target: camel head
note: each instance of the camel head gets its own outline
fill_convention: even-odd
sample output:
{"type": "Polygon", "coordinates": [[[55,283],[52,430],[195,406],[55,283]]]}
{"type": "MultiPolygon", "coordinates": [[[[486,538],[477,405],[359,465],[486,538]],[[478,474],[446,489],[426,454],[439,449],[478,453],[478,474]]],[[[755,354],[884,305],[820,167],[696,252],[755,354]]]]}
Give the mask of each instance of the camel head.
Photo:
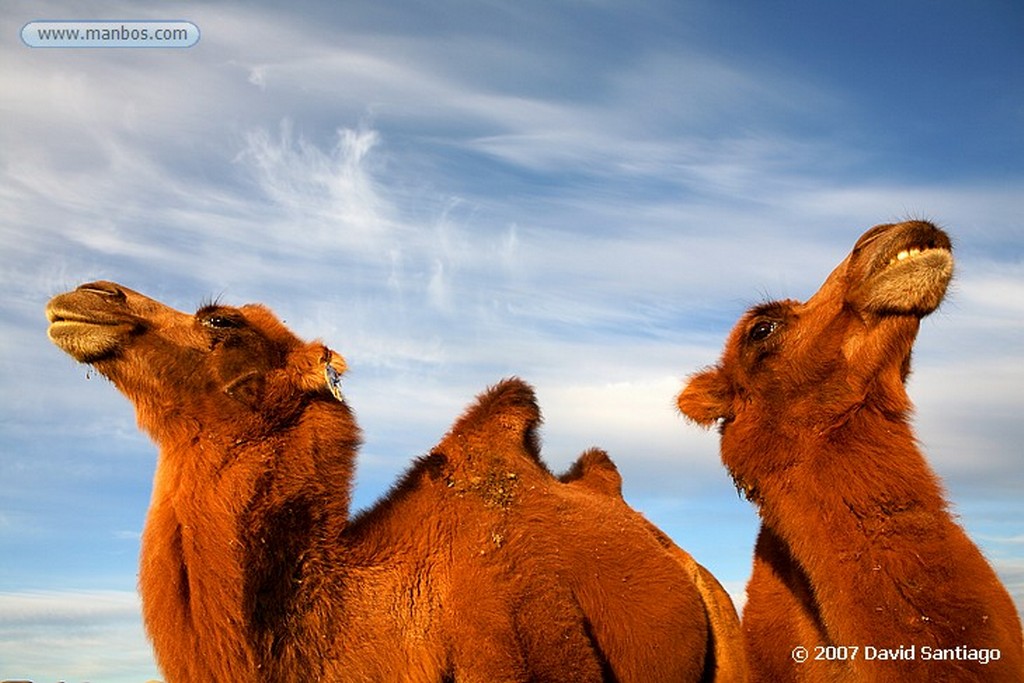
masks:
{"type": "Polygon", "coordinates": [[[943,299],[953,271],[952,245],[946,233],[926,221],[914,221],[875,226],[859,238],[851,252],[807,302],[787,300],[757,305],[746,313],[732,330],[719,364],[693,375],[678,397],[678,407],[685,416],[706,427],[718,423],[724,437],[735,426],[757,422],[765,431],[782,432],[791,429],[820,434],[840,424],[855,411],[866,406],[900,420],[910,408],[905,389],[912,348],[921,319],[935,310],[943,299]]]}
{"type": "Polygon", "coordinates": [[[261,438],[297,418],[302,409],[314,401],[340,403],[340,378],[346,367],[344,358],[319,343],[305,343],[288,330],[266,307],[259,305],[232,307],[213,304],[203,306],[194,314],[183,313],[118,284],[100,281],[86,284],[53,298],[46,307],[49,339],[79,362],[91,364],[134,403],[140,423],[159,442],[174,434],[188,439],[200,431],[212,439],[216,435],[239,442],[253,438],[261,438]]]}

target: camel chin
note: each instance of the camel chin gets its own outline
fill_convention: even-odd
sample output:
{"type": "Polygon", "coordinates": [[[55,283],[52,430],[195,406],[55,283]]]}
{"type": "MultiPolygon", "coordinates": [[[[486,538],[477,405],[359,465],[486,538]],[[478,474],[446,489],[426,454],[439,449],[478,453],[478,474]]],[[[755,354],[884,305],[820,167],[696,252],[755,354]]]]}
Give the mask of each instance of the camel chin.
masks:
{"type": "Polygon", "coordinates": [[[109,283],[90,283],[70,292],[56,296],[46,305],[45,314],[49,323],[48,336],[52,342],[79,362],[92,363],[115,354],[128,338],[136,327],[136,322],[122,311],[121,301],[122,293],[109,283]]]}
{"type": "Polygon", "coordinates": [[[923,317],[935,311],[942,301],[953,273],[953,258],[951,253],[944,249],[928,249],[905,257],[889,265],[867,283],[864,299],[861,303],[865,310],[880,315],[909,315],[923,317]]]}
{"type": "Polygon", "coordinates": [[[52,342],[80,363],[95,363],[116,353],[129,326],[93,323],[58,319],[51,322],[47,334],[52,342]]]}
{"type": "Polygon", "coordinates": [[[951,240],[942,230],[925,221],[911,221],[906,223],[878,226],[867,232],[857,243],[847,262],[846,271],[851,280],[847,302],[856,308],[877,316],[905,315],[921,318],[933,312],[941,304],[953,274],[954,263],[951,240]]]}

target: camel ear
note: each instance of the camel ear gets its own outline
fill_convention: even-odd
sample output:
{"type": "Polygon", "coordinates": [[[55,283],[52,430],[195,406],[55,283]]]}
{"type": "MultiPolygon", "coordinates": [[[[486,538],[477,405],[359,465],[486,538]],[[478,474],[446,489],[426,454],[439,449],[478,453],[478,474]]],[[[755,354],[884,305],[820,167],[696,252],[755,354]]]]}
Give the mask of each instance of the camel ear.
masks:
{"type": "Polygon", "coordinates": [[[322,344],[313,344],[295,351],[287,364],[292,375],[290,381],[303,392],[318,393],[326,390],[340,401],[344,401],[341,391],[341,376],[347,370],[347,365],[343,357],[322,344]]]}
{"type": "Polygon", "coordinates": [[[324,378],[327,387],[331,394],[340,402],[344,403],[345,399],[342,390],[342,375],[347,369],[347,364],[342,356],[325,347],[324,348],[323,366],[324,368],[324,378]]]}
{"type": "Polygon", "coordinates": [[[256,371],[251,371],[236,378],[225,386],[224,391],[227,395],[253,409],[258,405],[261,396],[263,392],[264,382],[264,374],[256,371]]]}
{"type": "Polygon", "coordinates": [[[729,383],[719,368],[713,368],[693,375],[677,399],[678,408],[687,418],[704,427],[710,427],[720,419],[728,419],[734,416],[732,404],[733,393],[729,383]]]}

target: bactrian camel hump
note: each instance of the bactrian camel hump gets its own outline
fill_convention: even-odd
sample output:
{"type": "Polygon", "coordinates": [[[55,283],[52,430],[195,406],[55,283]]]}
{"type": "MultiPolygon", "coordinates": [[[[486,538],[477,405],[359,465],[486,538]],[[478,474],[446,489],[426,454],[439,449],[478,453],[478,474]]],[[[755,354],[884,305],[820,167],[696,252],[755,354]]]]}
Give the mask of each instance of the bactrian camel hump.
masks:
{"type": "MultiPolygon", "coordinates": [[[[684,681],[713,680],[714,656],[711,628],[700,592],[690,576],[651,532],[649,523],[620,500],[584,487],[569,486],[555,479],[541,461],[537,433],[541,419],[532,388],[516,378],[503,381],[478,398],[428,457],[442,461],[447,484],[459,500],[491,510],[487,523],[464,537],[471,544],[464,553],[480,558],[473,570],[457,577],[465,582],[455,592],[470,597],[481,616],[480,637],[494,633],[494,619],[487,610],[492,595],[498,604],[520,603],[508,635],[527,645],[538,663],[551,658],[542,680],[619,681],[684,681]],[[487,585],[512,586],[523,577],[533,577],[530,601],[500,590],[487,592],[475,584],[483,576],[487,585]],[[575,605],[576,614],[551,612],[552,601],[575,605]],[[594,653],[566,667],[566,653],[588,651],[594,653]]],[[[507,650],[509,644],[498,642],[495,649],[507,650]]]]}

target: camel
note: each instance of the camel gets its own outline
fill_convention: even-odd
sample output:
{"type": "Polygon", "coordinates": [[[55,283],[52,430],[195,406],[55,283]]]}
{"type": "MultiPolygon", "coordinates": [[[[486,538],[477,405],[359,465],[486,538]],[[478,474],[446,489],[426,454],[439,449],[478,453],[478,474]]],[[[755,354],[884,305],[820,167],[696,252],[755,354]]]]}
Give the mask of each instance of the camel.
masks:
{"type": "Polygon", "coordinates": [[[47,306],[50,339],[76,360],[92,365],[134,404],[139,424],[160,447],[152,495],[143,535],[139,579],[145,625],[166,681],[385,681],[442,682],[722,680],[721,646],[709,631],[722,605],[705,606],[700,588],[639,515],[607,494],[557,481],[541,463],[537,433],[541,418],[532,389],[520,380],[506,380],[479,397],[434,449],[416,461],[385,498],[355,517],[349,511],[354,462],[362,438],[341,387],[345,359],[321,343],[301,341],[263,305],[209,305],[185,314],[113,282],[93,282],[53,298],[47,306]]]}
{"type": "Polygon", "coordinates": [[[701,426],[719,425],[722,460],[740,490],[756,507],[762,521],[741,621],[754,681],[1020,681],[1024,676],[1021,623],[1011,599],[988,562],[951,515],[938,478],[919,449],[908,420],[912,408],[904,386],[920,321],[940,305],[953,272],[952,242],[944,232],[926,221],[879,225],[863,234],[849,254],[807,302],[785,300],[754,306],[734,326],[719,363],[692,376],[678,398],[680,412],[701,426]]]}

